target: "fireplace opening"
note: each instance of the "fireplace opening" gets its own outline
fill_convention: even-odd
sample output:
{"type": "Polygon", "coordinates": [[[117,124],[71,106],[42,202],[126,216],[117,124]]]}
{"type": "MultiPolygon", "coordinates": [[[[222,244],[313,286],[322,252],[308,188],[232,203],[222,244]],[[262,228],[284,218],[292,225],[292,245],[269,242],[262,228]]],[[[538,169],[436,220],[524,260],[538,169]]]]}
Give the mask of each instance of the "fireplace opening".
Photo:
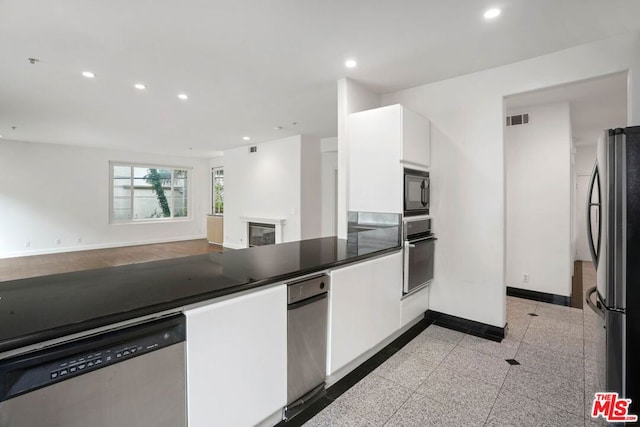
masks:
{"type": "Polygon", "coordinates": [[[249,243],[249,247],[271,245],[276,243],[275,235],[275,224],[270,224],[249,222],[248,225],[249,243]]]}

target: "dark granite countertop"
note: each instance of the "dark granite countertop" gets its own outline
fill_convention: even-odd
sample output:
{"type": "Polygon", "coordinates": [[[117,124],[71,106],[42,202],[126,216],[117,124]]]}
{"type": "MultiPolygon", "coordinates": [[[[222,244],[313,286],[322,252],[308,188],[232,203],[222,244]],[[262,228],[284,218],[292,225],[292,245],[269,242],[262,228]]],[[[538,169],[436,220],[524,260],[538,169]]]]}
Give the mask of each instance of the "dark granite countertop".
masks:
{"type": "Polygon", "coordinates": [[[160,312],[258,287],[396,251],[400,248],[398,240],[381,241],[375,238],[375,244],[362,233],[350,234],[348,240],[327,237],[240,250],[236,250],[121,266],[38,277],[4,282],[0,282],[0,353],[52,339],[160,312]]]}

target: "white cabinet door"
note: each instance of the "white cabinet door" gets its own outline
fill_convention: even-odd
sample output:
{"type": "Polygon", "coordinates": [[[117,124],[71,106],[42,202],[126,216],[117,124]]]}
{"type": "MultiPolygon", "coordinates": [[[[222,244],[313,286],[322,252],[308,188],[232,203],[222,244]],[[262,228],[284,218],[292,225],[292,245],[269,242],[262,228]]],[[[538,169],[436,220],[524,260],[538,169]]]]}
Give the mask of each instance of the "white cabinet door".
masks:
{"type": "Polygon", "coordinates": [[[429,285],[427,287],[413,293],[402,300],[401,305],[401,328],[413,320],[420,316],[423,316],[428,309],[429,301],[429,285]]]}
{"type": "Polygon", "coordinates": [[[371,269],[373,276],[372,299],[372,309],[373,317],[371,323],[372,347],[379,343],[398,330],[400,325],[400,301],[402,294],[402,274],[403,264],[402,251],[388,256],[376,259],[371,262],[371,269]]]}
{"type": "Polygon", "coordinates": [[[402,108],[402,160],[407,167],[415,166],[427,168],[430,163],[430,123],[427,119],[408,109],[402,108]]]}
{"type": "Polygon", "coordinates": [[[185,312],[187,323],[187,369],[188,415],[190,427],[200,427],[241,425],[246,426],[255,425],[286,405],[287,389],[287,306],[286,285],[276,287],[256,292],[185,312]]]}
{"type": "Polygon", "coordinates": [[[367,261],[335,270],[331,272],[331,281],[329,301],[329,344],[327,362],[327,373],[332,374],[365,352],[370,348],[372,308],[371,300],[372,272],[367,261]]]}
{"type": "Polygon", "coordinates": [[[403,171],[400,162],[401,154],[402,118],[400,105],[386,107],[350,114],[349,121],[349,201],[348,209],[352,211],[398,213],[403,213],[403,171]]]}
{"type": "Polygon", "coordinates": [[[333,374],[372,348],[399,329],[400,325],[400,300],[402,293],[402,252],[393,254],[331,271],[331,283],[329,305],[329,345],[327,363],[327,375],[333,374]]]}
{"type": "Polygon", "coordinates": [[[349,200],[348,211],[403,213],[403,167],[426,169],[430,163],[430,123],[426,118],[398,104],[350,114],[349,119],[349,200]]]}

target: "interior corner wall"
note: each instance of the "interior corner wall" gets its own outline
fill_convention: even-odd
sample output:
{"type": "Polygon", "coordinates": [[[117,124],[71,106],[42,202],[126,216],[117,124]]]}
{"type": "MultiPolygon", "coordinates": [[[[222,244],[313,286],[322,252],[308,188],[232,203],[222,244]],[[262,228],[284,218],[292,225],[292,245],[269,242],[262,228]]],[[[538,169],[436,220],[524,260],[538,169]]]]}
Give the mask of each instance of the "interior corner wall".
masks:
{"type": "Polygon", "coordinates": [[[224,230],[224,247],[241,248],[247,247],[247,223],[240,218],[247,217],[278,219],[285,219],[286,223],[283,227],[283,242],[301,240],[301,135],[288,137],[258,144],[256,153],[250,153],[248,145],[224,151],[225,193],[224,230]]]}
{"type": "Polygon", "coordinates": [[[506,284],[511,287],[565,296],[571,296],[572,256],[572,216],[571,125],[570,110],[568,102],[526,108],[521,111],[507,111],[508,115],[528,112],[530,120],[528,124],[506,127],[505,136],[506,178],[506,284]]]}
{"type": "Polygon", "coordinates": [[[320,139],[307,136],[302,136],[301,143],[301,193],[300,197],[301,223],[301,239],[306,239],[317,238],[321,236],[322,192],[321,162],[322,158],[321,153],[321,143],[320,139]]]}
{"type": "Polygon", "coordinates": [[[349,174],[348,169],[350,160],[348,153],[349,149],[348,142],[348,117],[351,113],[375,108],[381,106],[381,96],[371,91],[360,84],[348,78],[344,78],[338,81],[338,186],[337,209],[337,232],[339,238],[346,239],[347,235],[347,222],[349,186],[348,179],[349,174]]]}
{"type": "Polygon", "coordinates": [[[602,40],[496,68],[382,95],[382,105],[400,103],[432,120],[432,150],[431,165],[434,229],[439,238],[435,256],[435,282],[430,288],[430,309],[499,327],[506,324],[505,201],[503,130],[503,98],[510,95],[629,70],[629,124],[640,124],[640,38],[636,32],[602,40]]]}
{"type": "Polygon", "coordinates": [[[0,146],[0,167],[3,177],[3,187],[0,194],[0,257],[10,257],[142,244],[201,238],[205,237],[206,214],[208,209],[209,173],[209,160],[203,159],[54,144],[46,144],[3,140],[0,146]],[[191,183],[191,217],[183,221],[124,224],[109,224],[109,161],[188,167],[192,168],[191,183]]]}

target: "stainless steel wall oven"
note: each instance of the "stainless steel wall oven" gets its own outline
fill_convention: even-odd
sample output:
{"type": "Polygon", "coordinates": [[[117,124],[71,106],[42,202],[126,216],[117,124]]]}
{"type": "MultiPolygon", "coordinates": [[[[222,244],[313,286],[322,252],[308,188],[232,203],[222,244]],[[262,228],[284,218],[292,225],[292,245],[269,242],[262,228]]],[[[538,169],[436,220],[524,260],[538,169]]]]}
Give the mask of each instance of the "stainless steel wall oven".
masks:
{"type": "Polygon", "coordinates": [[[403,294],[409,294],[425,287],[432,282],[434,275],[434,263],[435,243],[436,239],[431,230],[431,218],[425,217],[417,217],[403,220],[404,252],[404,273],[403,294]]]}

